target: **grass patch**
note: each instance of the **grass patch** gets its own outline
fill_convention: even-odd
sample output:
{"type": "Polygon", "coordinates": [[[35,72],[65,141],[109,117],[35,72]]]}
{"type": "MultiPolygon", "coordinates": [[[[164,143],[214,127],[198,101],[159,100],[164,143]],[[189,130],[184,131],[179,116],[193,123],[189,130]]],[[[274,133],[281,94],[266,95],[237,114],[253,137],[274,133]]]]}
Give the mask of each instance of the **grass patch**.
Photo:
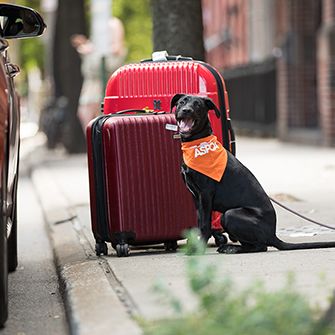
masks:
{"type": "MultiPolygon", "coordinates": [[[[255,282],[246,289],[238,291],[230,278],[218,278],[215,266],[206,263],[202,257],[191,256],[187,260],[186,265],[188,282],[191,289],[198,301],[198,306],[192,313],[183,311],[182,302],[170,291],[160,284],[156,289],[165,299],[175,311],[175,317],[152,321],[146,320],[140,320],[145,335],[278,335],[328,335],[335,334],[334,322],[335,314],[335,305],[334,300],[328,311],[324,314],[316,307],[311,306],[305,297],[295,289],[293,275],[288,275],[287,282],[280,290],[272,292],[267,291],[262,282],[255,282]]],[[[187,236],[188,240],[186,254],[202,255],[204,246],[199,242],[197,232],[193,231],[187,236]]]]}

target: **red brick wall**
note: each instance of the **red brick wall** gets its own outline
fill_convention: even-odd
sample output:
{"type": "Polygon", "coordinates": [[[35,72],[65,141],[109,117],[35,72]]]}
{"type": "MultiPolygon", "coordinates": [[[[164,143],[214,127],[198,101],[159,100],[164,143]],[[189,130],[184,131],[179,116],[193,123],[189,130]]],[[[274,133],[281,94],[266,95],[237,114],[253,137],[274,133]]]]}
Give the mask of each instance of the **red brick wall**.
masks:
{"type": "MultiPolygon", "coordinates": [[[[310,129],[313,142],[319,141],[326,145],[335,145],[335,0],[276,0],[276,7],[273,17],[273,23],[276,27],[275,41],[277,60],[277,126],[279,139],[288,140],[300,140],[293,135],[310,129]]],[[[249,48],[250,28],[252,9],[248,0],[202,0],[204,25],[204,39],[210,47],[205,60],[221,70],[240,66],[250,62],[249,48]]],[[[254,41],[257,36],[250,36],[254,41]]]]}
{"type": "Polygon", "coordinates": [[[203,11],[204,33],[205,46],[210,44],[210,48],[206,54],[206,61],[220,69],[228,68],[244,64],[248,62],[247,27],[248,22],[247,18],[248,6],[248,1],[244,0],[202,0],[203,11]]]}
{"type": "Polygon", "coordinates": [[[316,74],[317,69],[316,52],[316,35],[320,22],[320,18],[318,14],[319,9],[319,1],[315,0],[277,0],[278,12],[280,15],[278,17],[278,40],[281,44],[282,54],[277,63],[277,85],[278,106],[277,110],[278,134],[280,138],[284,140],[288,138],[290,130],[295,128],[314,129],[318,128],[318,116],[316,74]]]}
{"type": "Polygon", "coordinates": [[[290,38],[293,34],[294,44],[289,49],[277,63],[277,91],[278,103],[277,116],[279,135],[281,139],[290,139],[290,129],[296,128],[305,129],[312,128],[321,130],[321,143],[330,146],[335,146],[335,0],[310,0],[306,1],[300,0],[277,0],[279,19],[277,23],[279,38],[285,36],[290,38]],[[311,61],[314,57],[316,61],[311,61]]]}
{"type": "Polygon", "coordinates": [[[335,0],[323,0],[322,3],[323,7],[322,10],[322,25],[318,37],[318,48],[317,52],[318,66],[318,91],[319,101],[320,121],[323,137],[323,144],[335,146],[335,0]]]}

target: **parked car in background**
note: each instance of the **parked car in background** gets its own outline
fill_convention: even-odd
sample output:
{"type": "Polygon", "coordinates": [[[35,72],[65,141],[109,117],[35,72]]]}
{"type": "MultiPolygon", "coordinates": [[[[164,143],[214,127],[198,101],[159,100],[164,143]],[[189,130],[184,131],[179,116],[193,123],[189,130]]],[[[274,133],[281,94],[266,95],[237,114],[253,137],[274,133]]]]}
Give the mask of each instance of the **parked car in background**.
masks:
{"type": "Polygon", "coordinates": [[[46,26],[41,16],[35,10],[25,7],[0,3],[0,328],[4,325],[8,314],[8,272],[16,270],[17,264],[17,193],[20,137],[19,135],[20,117],[20,113],[19,98],[16,93],[13,78],[18,74],[20,70],[18,66],[10,62],[7,52],[8,46],[6,39],[11,39],[24,38],[38,36],[42,34],[46,26]]]}

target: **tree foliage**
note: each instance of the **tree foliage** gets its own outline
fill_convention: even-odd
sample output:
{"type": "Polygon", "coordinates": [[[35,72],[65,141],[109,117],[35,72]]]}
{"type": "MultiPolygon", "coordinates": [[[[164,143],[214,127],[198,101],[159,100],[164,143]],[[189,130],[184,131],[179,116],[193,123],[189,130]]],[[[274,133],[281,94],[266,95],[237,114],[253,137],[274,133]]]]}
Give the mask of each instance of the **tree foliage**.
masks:
{"type": "MultiPolygon", "coordinates": [[[[32,38],[30,39],[22,39],[19,44],[20,60],[20,64],[24,71],[25,72],[34,67],[39,67],[37,68],[43,69],[44,65],[44,59],[43,42],[41,38],[32,38]]],[[[30,7],[40,12],[40,0],[18,0],[15,4],[30,7]]]]}
{"type": "MultiPolygon", "coordinates": [[[[141,59],[150,57],[153,49],[152,44],[152,25],[151,2],[150,0],[113,0],[112,3],[113,6],[112,11],[113,15],[121,19],[125,27],[126,43],[128,50],[127,62],[137,62],[141,59]]],[[[41,38],[34,39],[29,39],[20,41],[20,51],[21,59],[20,63],[24,71],[32,67],[37,66],[41,69],[43,69],[44,63],[43,43],[41,38]]],[[[41,7],[40,8],[41,0],[17,0],[16,4],[30,7],[40,11],[41,7]]],[[[90,17],[90,0],[86,0],[84,1],[86,12],[86,21],[89,21],[90,17]]]]}
{"type": "Polygon", "coordinates": [[[152,52],[152,28],[151,7],[150,0],[113,0],[113,15],[119,18],[124,23],[126,38],[126,42],[128,50],[127,62],[137,62],[142,59],[150,57],[152,52]]]}

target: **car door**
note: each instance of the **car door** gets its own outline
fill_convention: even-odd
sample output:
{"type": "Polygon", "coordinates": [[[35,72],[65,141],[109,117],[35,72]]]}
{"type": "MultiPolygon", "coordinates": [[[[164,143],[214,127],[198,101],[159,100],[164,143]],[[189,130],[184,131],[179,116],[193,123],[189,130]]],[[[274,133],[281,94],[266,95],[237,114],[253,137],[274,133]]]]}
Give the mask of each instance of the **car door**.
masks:
{"type": "Polygon", "coordinates": [[[0,3],[0,328],[4,325],[8,314],[8,271],[14,271],[17,265],[16,226],[16,201],[18,174],[19,140],[19,128],[20,122],[19,101],[15,89],[13,78],[18,73],[19,68],[10,62],[7,56],[8,42],[4,39],[24,38],[38,36],[42,34],[46,26],[41,17],[37,12],[29,8],[10,4],[0,3]]]}

